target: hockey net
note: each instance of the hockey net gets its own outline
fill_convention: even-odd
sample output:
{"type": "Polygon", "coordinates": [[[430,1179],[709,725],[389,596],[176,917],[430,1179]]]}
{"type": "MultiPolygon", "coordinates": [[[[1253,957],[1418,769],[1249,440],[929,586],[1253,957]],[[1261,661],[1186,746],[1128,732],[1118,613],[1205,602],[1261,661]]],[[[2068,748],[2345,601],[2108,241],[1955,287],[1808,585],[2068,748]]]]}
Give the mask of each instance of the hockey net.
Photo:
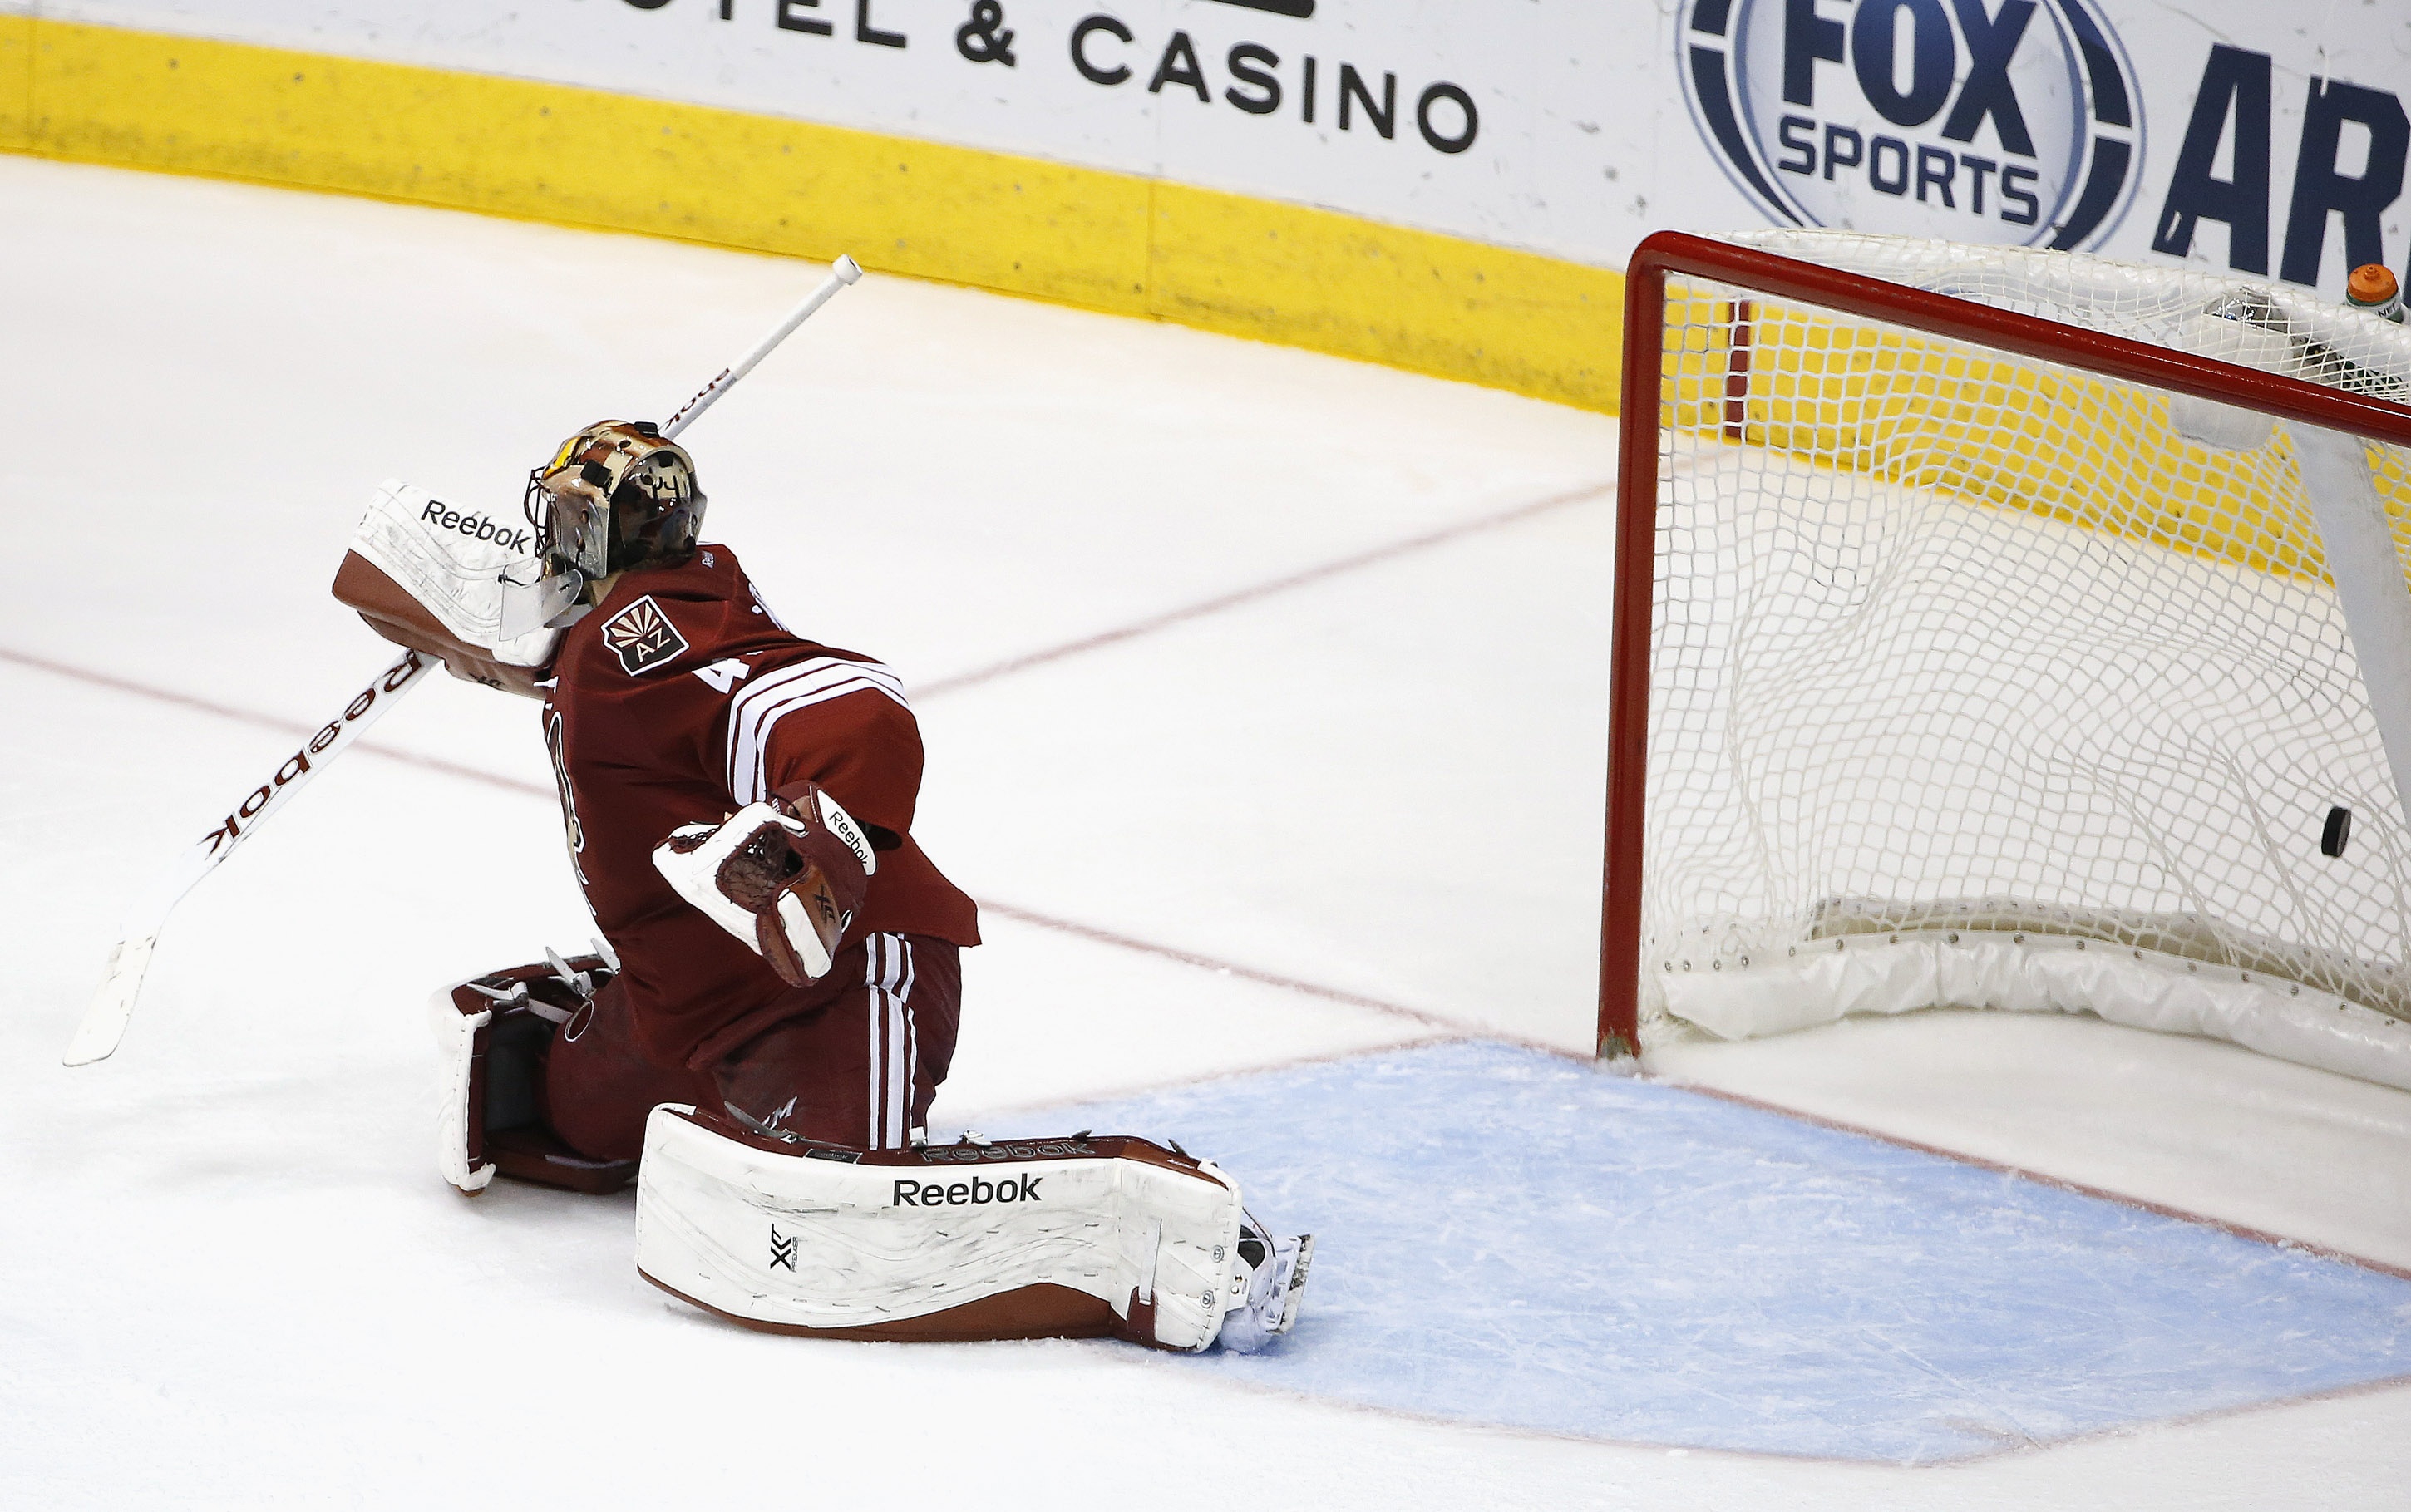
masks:
{"type": "Polygon", "coordinates": [[[1695,1034],[1747,1038],[1871,1013],[1944,1007],[2080,1011],[2155,1029],[2214,1035],[2286,1058],[2411,1088],[2411,840],[2397,770],[2411,765],[2411,332],[2303,292],[2065,254],[1789,231],[1718,241],[1671,234],[1645,242],[1629,270],[1615,703],[1600,1026],[1603,1054],[1695,1034]]]}

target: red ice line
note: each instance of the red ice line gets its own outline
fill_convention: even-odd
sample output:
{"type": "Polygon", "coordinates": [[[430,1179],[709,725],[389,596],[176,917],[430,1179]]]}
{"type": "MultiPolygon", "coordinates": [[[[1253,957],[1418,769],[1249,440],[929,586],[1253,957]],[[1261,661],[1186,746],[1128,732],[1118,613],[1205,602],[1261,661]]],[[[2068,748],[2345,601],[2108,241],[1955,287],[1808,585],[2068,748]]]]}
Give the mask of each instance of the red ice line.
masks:
{"type": "Polygon", "coordinates": [[[1350,1006],[1367,1009],[1460,1033],[1463,1027],[1440,1016],[1381,1000],[1317,984],[1123,935],[1094,926],[1038,913],[984,897],[979,902],[982,910],[1021,923],[1132,952],[1150,954],[1219,974],[1227,975],[1350,1006]]]}
{"type": "MultiPolygon", "coordinates": [[[[317,723],[268,715],[0,647],[0,662],[215,716],[231,721],[305,739],[322,727],[317,723]]],[[[365,739],[355,749],[392,760],[509,791],[549,796],[552,790],[528,782],[365,739]]]]}
{"type": "Polygon", "coordinates": [[[917,687],[915,696],[935,696],[1084,652],[1117,644],[1236,606],[1483,532],[1515,524],[1570,505],[1613,495],[1613,483],[1598,483],[1533,502],[1498,514],[1448,526],[1206,600],[1050,648],[1025,654],[917,687]]]}

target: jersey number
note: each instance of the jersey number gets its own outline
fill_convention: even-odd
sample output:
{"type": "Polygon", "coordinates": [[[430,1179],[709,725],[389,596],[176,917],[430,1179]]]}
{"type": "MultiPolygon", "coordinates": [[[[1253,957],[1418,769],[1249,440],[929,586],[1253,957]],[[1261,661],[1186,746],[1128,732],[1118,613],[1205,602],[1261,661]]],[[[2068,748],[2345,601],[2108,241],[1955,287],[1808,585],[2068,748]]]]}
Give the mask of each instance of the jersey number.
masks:
{"type": "Polygon", "coordinates": [[[575,871],[582,886],[588,881],[582,868],[583,833],[566,763],[563,717],[556,711],[548,711],[546,737],[561,799],[567,843],[575,871]]]}
{"type": "Polygon", "coordinates": [[[694,674],[720,693],[728,693],[738,681],[750,674],[751,668],[739,659],[728,658],[694,670],[694,674]]]}

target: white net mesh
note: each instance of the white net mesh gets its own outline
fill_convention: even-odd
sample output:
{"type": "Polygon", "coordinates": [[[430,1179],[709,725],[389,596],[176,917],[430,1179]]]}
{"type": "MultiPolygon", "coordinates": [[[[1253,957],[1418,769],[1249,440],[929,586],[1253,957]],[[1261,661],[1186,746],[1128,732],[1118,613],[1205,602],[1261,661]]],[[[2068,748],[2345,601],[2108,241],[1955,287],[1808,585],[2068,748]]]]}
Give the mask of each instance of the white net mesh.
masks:
{"type": "MultiPolygon", "coordinates": [[[[2217,1033],[2281,1054],[2411,1086],[2411,835],[2302,478],[2301,437],[2261,417],[2078,371],[1706,282],[1676,278],[1667,291],[1642,952],[1644,1046],[1690,1023],[1733,1037],[1820,1023],[1845,1012],[1957,1006],[2082,1010],[2158,1027],[2217,1033]]],[[[2411,332],[2303,294],[2067,254],[1821,233],[1742,238],[1789,256],[2395,400],[2411,397],[2411,332]]],[[[2379,530],[2411,545],[2411,454],[2361,446],[2379,530]]]]}

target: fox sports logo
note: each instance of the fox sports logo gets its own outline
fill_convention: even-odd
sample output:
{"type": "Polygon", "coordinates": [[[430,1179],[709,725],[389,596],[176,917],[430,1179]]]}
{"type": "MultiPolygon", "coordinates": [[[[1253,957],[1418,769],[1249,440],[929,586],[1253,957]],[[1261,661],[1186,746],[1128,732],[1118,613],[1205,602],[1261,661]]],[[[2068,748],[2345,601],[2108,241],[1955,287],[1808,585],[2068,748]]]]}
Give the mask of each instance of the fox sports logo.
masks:
{"type": "Polygon", "coordinates": [[[1698,124],[1737,186],[1775,219],[1797,225],[2072,250],[2096,245],[2118,225],[2134,196],[2143,145],[2140,97],[2132,65],[2093,0],[1686,0],[1679,41],[1687,95],[1698,124]]]}

